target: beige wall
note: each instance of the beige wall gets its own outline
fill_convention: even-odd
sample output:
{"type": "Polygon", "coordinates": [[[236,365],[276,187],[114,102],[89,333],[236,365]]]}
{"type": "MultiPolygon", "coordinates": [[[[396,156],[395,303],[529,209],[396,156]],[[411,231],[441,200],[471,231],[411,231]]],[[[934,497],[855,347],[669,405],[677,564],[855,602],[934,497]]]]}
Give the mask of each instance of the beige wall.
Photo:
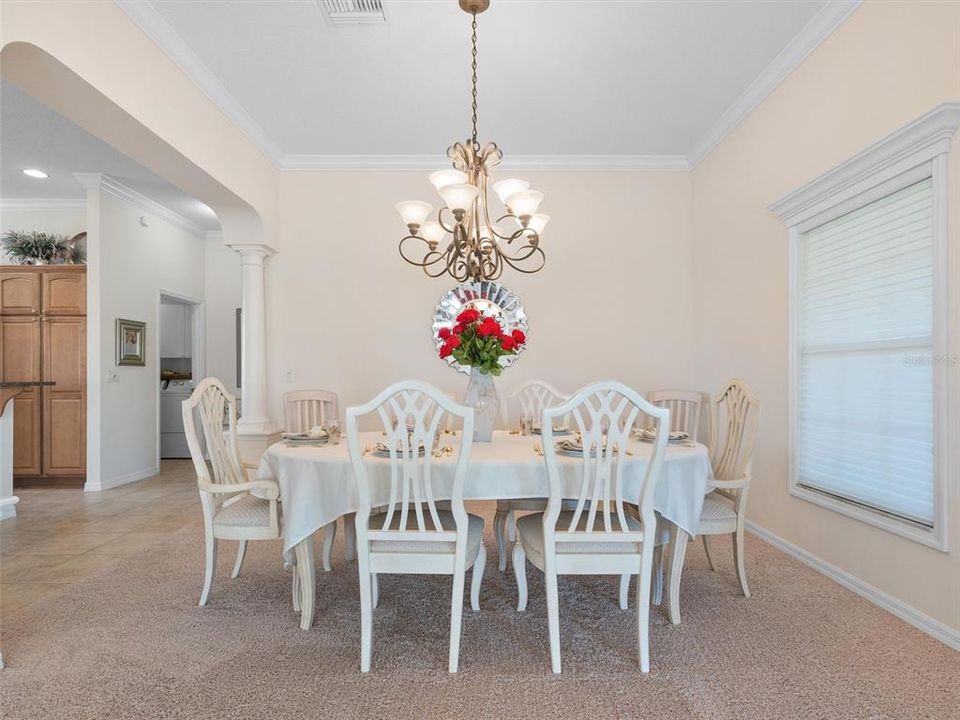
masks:
{"type": "MultiPolygon", "coordinates": [[[[950,553],[942,553],[787,495],[787,248],[785,227],[766,207],[776,200],[943,102],[960,100],[960,2],[867,3],[862,6],[752,113],[693,173],[697,375],[699,386],[716,389],[730,375],[744,378],[763,401],[763,423],[757,449],[749,516],[758,525],[953,628],[960,628],[960,513],[955,462],[951,479],[950,553]]],[[[952,152],[951,251],[955,259],[960,255],[957,175],[960,153],[952,152]]],[[[957,437],[957,393],[960,376],[953,374],[953,437],[957,437]]],[[[952,319],[952,353],[959,347],[956,313],[952,319]]],[[[954,285],[951,307],[956,308],[959,295],[954,285]]]]}
{"type": "MultiPolygon", "coordinates": [[[[641,388],[688,385],[693,380],[692,269],[690,226],[690,176],[686,172],[516,173],[547,194],[543,209],[554,217],[543,236],[548,268],[530,277],[509,271],[502,281],[521,295],[530,317],[529,349],[498,381],[502,390],[510,390],[528,378],[542,378],[568,391],[595,379],[616,378],[641,388]]],[[[432,313],[442,294],[456,283],[449,278],[431,279],[399,257],[396,247],[405,230],[392,206],[396,200],[437,197],[424,171],[413,172],[287,173],[281,177],[281,252],[268,261],[267,297],[270,395],[274,417],[280,417],[280,393],[297,388],[328,387],[339,391],[345,404],[365,401],[390,382],[415,376],[461,395],[467,380],[435,357],[430,335],[432,313]],[[296,373],[293,383],[283,382],[287,367],[296,373]]]]}

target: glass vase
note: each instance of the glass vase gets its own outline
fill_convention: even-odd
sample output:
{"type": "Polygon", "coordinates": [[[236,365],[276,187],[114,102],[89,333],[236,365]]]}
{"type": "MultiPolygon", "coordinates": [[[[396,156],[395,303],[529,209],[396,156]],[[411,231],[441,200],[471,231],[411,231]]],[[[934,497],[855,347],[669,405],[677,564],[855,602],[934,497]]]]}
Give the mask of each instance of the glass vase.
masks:
{"type": "Polygon", "coordinates": [[[494,425],[500,410],[500,401],[495,389],[492,375],[483,373],[474,367],[471,372],[464,400],[465,405],[474,408],[474,426],[473,441],[478,442],[491,442],[494,425]]]}

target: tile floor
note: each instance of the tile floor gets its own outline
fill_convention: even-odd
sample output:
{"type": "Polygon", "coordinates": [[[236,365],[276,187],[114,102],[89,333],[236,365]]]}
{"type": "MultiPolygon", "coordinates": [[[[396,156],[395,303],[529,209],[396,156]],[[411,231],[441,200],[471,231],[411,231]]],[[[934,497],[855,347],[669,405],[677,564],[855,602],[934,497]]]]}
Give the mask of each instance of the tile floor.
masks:
{"type": "Polygon", "coordinates": [[[160,476],[100,493],[84,493],[81,489],[59,488],[24,488],[14,491],[20,499],[16,517],[0,522],[0,621],[7,615],[108,567],[123,555],[149,546],[170,532],[202,519],[194,471],[190,460],[164,460],[160,476]]]}

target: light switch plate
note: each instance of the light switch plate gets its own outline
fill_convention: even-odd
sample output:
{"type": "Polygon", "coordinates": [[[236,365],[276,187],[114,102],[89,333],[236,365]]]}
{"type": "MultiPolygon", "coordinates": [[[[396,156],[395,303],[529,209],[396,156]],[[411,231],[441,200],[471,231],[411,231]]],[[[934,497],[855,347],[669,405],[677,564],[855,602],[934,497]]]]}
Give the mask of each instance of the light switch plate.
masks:
{"type": "Polygon", "coordinates": [[[287,368],[284,374],[284,378],[286,383],[293,383],[295,378],[295,374],[293,368],[287,368]]]}
{"type": "Polygon", "coordinates": [[[119,383],[119,371],[116,369],[107,369],[107,383],[119,383]]]}

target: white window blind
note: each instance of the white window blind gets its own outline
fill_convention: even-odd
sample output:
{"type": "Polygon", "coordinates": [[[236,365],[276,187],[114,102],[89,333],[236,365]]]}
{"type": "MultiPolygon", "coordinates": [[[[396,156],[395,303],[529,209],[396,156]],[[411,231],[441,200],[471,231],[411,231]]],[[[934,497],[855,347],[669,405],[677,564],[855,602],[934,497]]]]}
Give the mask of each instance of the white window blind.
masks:
{"type": "Polygon", "coordinates": [[[800,234],[798,290],[797,440],[798,484],[932,527],[934,518],[933,311],[934,258],[932,181],[928,178],[800,234]]]}

